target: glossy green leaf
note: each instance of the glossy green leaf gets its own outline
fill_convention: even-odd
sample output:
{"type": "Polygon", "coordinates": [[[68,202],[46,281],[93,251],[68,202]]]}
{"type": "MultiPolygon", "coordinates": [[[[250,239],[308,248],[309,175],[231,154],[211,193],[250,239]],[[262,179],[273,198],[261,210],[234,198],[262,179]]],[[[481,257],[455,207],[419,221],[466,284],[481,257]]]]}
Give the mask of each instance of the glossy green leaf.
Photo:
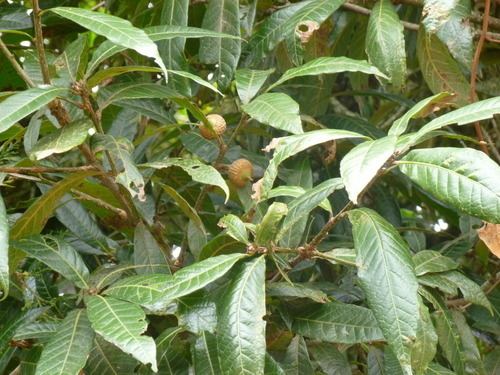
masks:
{"type": "Polygon", "coordinates": [[[224,192],[227,200],[229,197],[229,189],[225,181],[217,170],[213,167],[194,159],[176,158],[168,158],[162,161],[156,161],[140,165],[143,167],[158,169],[167,168],[173,166],[181,168],[193,178],[194,180],[203,184],[214,185],[220,187],[224,192]]]}
{"type": "Polygon", "coordinates": [[[405,86],[406,80],[406,53],[403,26],[393,5],[389,0],[379,0],[373,8],[369,19],[368,28],[366,34],[366,52],[371,63],[387,76],[394,90],[399,91],[405,86]]]}
{"type": "Polygon", "coordinates": [[[7,130],[17,122],[54,100],[59,96],[62,96],[68,92],[68,90],[63,88],[49,87],[44,88],[32,88],[15,94],[0,102],[0,133],[7,130]]]}
{"type": "Polygon", "coordinates": [[[410,356],[411,344],[416,336],[419,313],[419,307],[417,291],[418,285],[408,246],[394,227],[375,212],[369,209],[364,208],[354,210],[349,212],[349,218],[353,226],[353,233],[354,245],[357,252],[358,274],[361,286],[366,295],[367,301],[375,316],[385,337],[399,360],[403,369],[407,373],[410,366],[410,356]]]}
{"type": "MultiPolygon", "coordinates": [[[[267,198],[270,199],[283,196],[288,197],[298,198],[298,197],[303,195],[307,191],[303,187],[286,185],[284,186],[279,186],[273,189],[268,193],[267,198]]],[[[330,203],[327,198],[317,205],[326,211],[332,214],[332,208],[330,203]]]]}
{"type": "Polygon", "coordinates": [[[214,333],[217,322],[216,307],[215,301],[213,301],[213,293],[207,293],[203,290],[199,291],[177,299],[177,314],[179,325],[185,327],[185,329],[196,334],[200,335],[204,332],[214,333]]]}
{"type": "Polygon", "coordinates": [[[383,340],[383,335],[371,310],[366,308],[354,305],[335,302],[331,302],[322,305],[307,313],[294,316],[292,328],[292,331],[299,334],[312,339],[317,340],[336,343],[351,344],[374,341],[383,340]]]}
{"type": "Polygon", "coordinates": [[[463,274],[457,271],[450,271],[445,273],[440,274],[444,279],[454,284],[455,288],[459,288],[463,295],[465,300],[470,301],[470,302],[484,307],[492,313],[492,306],[481,287],[463,274]]]}
{"type": "Polygon", "coordinates": [[[96,336],[94,343],[85,367],[85,374],[90,375],[110,375],[129,374],[133,373],[138,364],[138,362],[131,356],[125,353],[114,345],[104,340],[100,337],[96,336]]]}
{"type": "Polygon", "coordinates": [[[150,337],[142,335],[145,331],[147,327],[146,316],[142,309],[137,305],[124,301],[109,297],[104,297],[97,295],[85,297],[85,301],[87,308],[88,316],[94,330],[107,341],[115,345],[125,352],[130,354],[142,363],[152,365],[153,371],[157,371],[156,348],[154,340],[150,337]]]}
{"type": "Polygon", "coordinates": [[[367,74],[373,74],[385,78],[387,77],[374,66],[365,61],[352,59],[345,57],[320,57],[309,62],[301,66],[287,70],[280,79],[270,86],[269,90],[283,83],[284,82],[294,78],[306,76],[314,76],[322,74],[334,74],[342,72],[359,72],[367,74]]]}
{"type": "Polygon", "coordinates": [[[304,338],[298,335],[296,335],[292,340],[289,345],[286,351],[285,356],[282,362],[282,367],[287,374],[294,375],[314,375],[314,368],[310,358],[304,338]]]}
{"type": "Polygon", "coordinates": [[[442,148],[415,150],[406,155],[398,164],[402,172],[428,192],[440,200],[458,210],[492,223],[500,223],[500,167],[482,152],[473,149],[442,148]]]}
{"type": "Polygon", "coordinates": [[[134,235],[134,264],[137,266],[145,266],[143,267],[138,267],[135,271],[139,274],[146,274],[161,273],[170,274],[170,269],[168,263],[168,258],[167,256],[160,247],[152,235],[143,223],[139,223],[135,228],[134,235]]]}
{"type": "Polygon", "coordinates": [[[415,272],[417,276],[420,276],[429,273],[436,273],[443,272],[455,269],[459,266],[453,259],[447,257],[436,251],[428,250],[424,250],[419,252],[413,256],[413,260],[415,267],[415,272]]]}
{"type": "Polygon", "coordinates": [[[288,208],[286,204],[279,202],[275,202],[270,205],[266,213],[259,224],[257,226],[255,232],[255,242],[257,245],[266,246],[270,245],[277,237],[279,228],[279,224],[283,218],[288,212],[288,208]]]}
{"type": "Polygon", "coordinates": [[[325,181],[313,188],[308,190],[302,195],[294,199],[288,203],[288,213],[281,226],[277,239],[280,239],[287,235],[289,231],[293,230],[294,225],[304,216],[308,215],[311,211],[335,191],[343,188],[343,181],[339,178],[334,178],[325,181]]]}
{"type": "Polygon", "coordinates": [[[272,188],[274,182],[278,174],[278,168],[281,163],[300,152],[318,144],[334,140],[349,138],[365,138],[360,134],[344,130],[328,129],[312,131],[302,134],[289,136],[278,138],[274,138],[265,150],[270,151],[275,148],[275,152],[264,174],[264,177],[255,184],[254,183],[255,199],[258,201],[267,198],[267,194],[272,188]]]}
{"type": "Polygon", "coordinates": [[[420,101],[412,107],[402,116],[394,122],[389,130],[388,134],[398,136],[402,134],[407,130],[410,120],[421,117],[426,116],[430,112],[438,108],[442,104],[446,105],[447,101],[453,96],[448,93],[439,93],[427,98],[420,101]]]}
{"type": "Polygon", "coordinates": [[[357,260],[357,255],[355,249],[347,248],[336,248],[329,251],[324,252],[323,254],[328,261],[333,264],[345,264],[353,266],[358,266],[356,262],[357,260]]]}
{"type": "Polygon", "coordinates": [[[0,196],[0,293],[0,301],[4,300],[8,296],[9,292],[9,227],[7,214],[5,204],[1,195],[0,196]]]}
{"type": "Polygon", "coordinates": [[[231,282],[225,289],[225,293],[218,302],[218,313],[217,338],[221,367],[223,374],[263,374],[266,350],[265,328],[266,322],[262,319],[266,313],[265,302],[265,258],[262,256],[242,263],[235,269],[230,278],[231,282]]]}
{"type": "Polygon", "coordinates": [[[348,193],[350,199],[353,203],[357,204],[360,195],[370,184],[375,177],[379,174],[381,170],[394,153],[396,148],[397,137],[393,136],[389,136],[372,141],[367,141],[360,144],[353,149],[341,160],[340,169],[342,180],[348,193]]]}
{"type": "Polygon", "coordinates": [[[44,159],[52,155],[66,152],[82,144],[87,138],[87,136],[93,134],[95,131],[92,124],[89,120],[83,120],[74,122],[59,129],[42,138],[33,146],[29,152],[30,159],[35,160],[39,160],[44,159]]]}
{"type": "Polygon", "coordinates": [[[36,369],[36,375],[71,374],[78,374],[84,366],[92,346],[94,334],[86,314],[85,310],[77,309],[69,313],[60,325],[58,330],[52,337],[44,348],[36,369]]]}
{"type": "MultiPolygon", "coordinates": [[[[238,62],[241,51],[241,40],[237,39],[215,38],[206,38],[201,40],[199,53],[201,62],[209,64],[215,64],[215,79],[222,90],[226,89],[229,85],[231,81],[238,62]]],[[[203,19],[202,28],[239,37],[240,35],[240,25],[239,0],[228,1],[224,0],[210,0],[203,19]]]]}
{"type": "Polygon", "coordinates": [[[143,30],[135,27],[127,20],[114,16],[81,8],[65,7],[50,8],[50,11],[70,20],[96,33],[105,37],[114,43],[134,50],[144,56],[153,58],[163,71],[167,79],[168,76],[167,70],[160,56],[156,45],[143,30]]]}
{"type": "Polygon", "coordinates": [[[44,236],[37,235],[21,239],[13,242],[12,246],[21,250],[29,256],[34,258],[44,263],[52,269],[59,273],[67,279],[74,282],[79,288],[88,288],[89,271],[83,260],[76,250],[65,241],[63,239],[48,235],[44,236]]]}
{"type": "Polygon", "coordinates": [[[241,100],[243,104],[248,104],[252,100],[262,87],[268,78],[274,71],[274,69],[264,70],[238,69],[235,73],[235,81],[238,95],[241,100]]]}
{"type": "Polygon", "coordinates": [[[241,219],[235,215],[231,214],[227,214],[219,220],[218,226],[223,227],[221,228],[226,228],[226,233],[234,239],[247,245],[251,244],[250,243],[245,225],[241,219]]]}
{"type": "Polygon", "coordinates": [[[246,256],[245,254],[231,254],[214,257],[195,263],[176,272],[173,276],[157,274],[136,276],[126,278],[106,289],[105,294],[149,307],[162,306],[175,299],[189,294],[204,287],[208,284],[218,279],[231,269],[236,262],[246,256]]]}
{"type": "Polygon", "coordinates": [[[446,46],[442,43],[436,35],[426,33],[423,26],[418,32],[417,51],[417,56],[423,77],[432,92],[436,94],[443,92],[448,92],[456,95],[451,101],[458,106],[466,105],[469,101],[470,86],[458,64],[452,57],[446,46]]]}
{"type": "Polygon", "coordinates": [[[242,106],[242,109],[254,119],[264,124],[269,125],[277,129],[286,131],[295,134],[302,134],[303,132],[302,125],[299,113],[299,105],[292,98],[285,94],[281,93],[267,93],[261,95],[254,99],[249,103],[242,106]]]}
{"type": "Polygon", "coordinates": [[[38,339],[49,339],[53,337],[59,329],[62,323],[48,322],[38,322],[30,323],[22,325],[18,328],[14,337],[12,338],[15,340],[38,339]]]}
{"type": "Polygon", "coordinates": [[[307,298],[319,303],[325,303],[328,301],[328,297],[322,290],[303,285],[301,283],[297,283],[291,284],[287,282],[272,282],[266,284],[266,295],[269,296],[289,298],[307,298]]]}
{"type": "Polygon", "coordinates": [[[213,334],[209,332],[203,331],[197,338],[195,343],[192,349],[193,353],[194,370],[196,374],[218,375],[223,373],[223,372],[220,366],[220,358],[217,345],[217,337],[213,334]]]}

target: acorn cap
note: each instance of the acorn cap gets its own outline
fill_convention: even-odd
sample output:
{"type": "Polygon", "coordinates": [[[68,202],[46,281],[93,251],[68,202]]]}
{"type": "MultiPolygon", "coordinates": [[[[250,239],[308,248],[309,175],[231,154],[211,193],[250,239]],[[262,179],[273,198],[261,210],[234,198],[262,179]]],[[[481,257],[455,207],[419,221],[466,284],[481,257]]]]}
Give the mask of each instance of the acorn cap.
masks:
{"type": "Polygon", "coordinates": [[[253,167],[252,163],[248,160],[243,158],[234,161],[229,167],[228,171],[228,175],[230,180],[235,186],[239,188],[243,188],[246,184],[246,183],[252,179],[253,171],[253,167]]]}
{"type": "Polygon", "coordinates": [[[217,114],[210,114],[206,116],[206,117],[212,127],[212,129],[202,123],[199,126],[200,134],[206,139],[212,140],[216,138],[224,133],[226,129],[226,123],[225,119],[221,116],[217,114]]]}

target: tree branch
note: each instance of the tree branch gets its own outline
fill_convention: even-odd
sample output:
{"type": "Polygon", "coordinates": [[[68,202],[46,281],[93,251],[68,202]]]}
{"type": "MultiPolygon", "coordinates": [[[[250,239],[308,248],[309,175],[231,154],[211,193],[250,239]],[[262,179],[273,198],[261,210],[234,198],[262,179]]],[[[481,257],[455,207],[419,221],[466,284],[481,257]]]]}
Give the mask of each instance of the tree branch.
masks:
{"type": "Polygon", "coordinates": [[[28,87],[34,87],[35,85],[34,83],[26,73],[24,70],[17,61],[15,57],[10,51],[0,38],[0,49],[12,65],[20,77],[24,80],[28,87]]]}

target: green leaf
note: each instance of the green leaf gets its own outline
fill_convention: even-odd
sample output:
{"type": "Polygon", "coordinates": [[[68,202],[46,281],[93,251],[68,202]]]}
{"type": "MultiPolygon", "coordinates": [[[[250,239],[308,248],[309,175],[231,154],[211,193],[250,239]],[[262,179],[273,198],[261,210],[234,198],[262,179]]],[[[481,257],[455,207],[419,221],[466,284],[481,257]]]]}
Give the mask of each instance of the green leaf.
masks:
{"type": "Polygon", "coordinates": [[[177,311],[178,325],[184,327],[189,331],[199,335],[206,331],[214,334],[217,322],[216,305],[213,300],[213,296],[211,292],[207,293],[203,290],[199,290],[199,291],[184,297],[177,299],[178,306],[177,311]]]}
{"type": "Polygon", "coordinates": [[[309,351],[319,365],[322,371],[327,375],[352,375],[351,366],[348,361],[346,354],[339,351],[334,345],[326,343],[320,343],[309,346],[309,351]]]}
{"type": "Polygon", "coordinates": [[[102,111],[108,106],[118,101],[124,100],[149,98],[172,99],[180,97],[182,96],[170,88],[156,84],[150,83],[126,83],[122,84],[116,84],[108,86],[99,91],[100,109],[102,111]]]}
{"type": "Polygon", "coordinates": [[[265,360],[265,365],[264,374],[267,375],[285,375],[285,371],[281,368],[280,364],[268,353],[266,353],[265,360]]]}
{"type": "MultiPolygon", "coordinates": [[[[165,329],[156,340],[158,369],[160,373],[165,373],[174,375],[188,375],[189,371],[189,364],[183,352],[182,342],[179,339],[179,334],[183,331],[183,327],[174,327],[165,329]]],[[[141,368],[139,371],[140,374],[152,374],[153,372],[149,369],[141,368]]]]}
{"type": "Polygon", "coordinates": [[[265,324],[263,318],[266,313],[265,302],[265,257],[262,256],[240,264],[232,273],[231,282],[225,289],[224,295],[220,298],[218,306],[217,338],[220,358],[223,374],[262,374],[264,370],[265,357],[266,353],[265,324]]]}
{"type": "Polygon", "coordinates": [[[456,375],[455,373],[448,369],[438,364],[433,362],[429,366],[425,374],[426,375],[456,375]]]}
{"type": "Polygon", "coordinates": [[[316,308],[309,313],[296,315],[293,320],[292,331],[299,334],[312,339],[317,340],[336,343],[351,344],[374,341],[383,340],[383,335],[371,310],[366,308],[354,305],[335,302],[331,302],[322,305],[316,308]]]}
{"type": "Polygon", "coordinates": [[[22,325],[17,329],[16,333],[13,338],[15,340],[38,339],[49,339],[53,337],[59,329],[61,323],[48,322],[44,323],[45,322],[37,323],[39,322],[31,323],[22,325]]]}
{"type": "Polygon", "coordinates": [[[458,106],[462,106],[468,104],[469,100],[470,85],[457,62],[453,59],[445,45],[433,34],[427,34],[421,26],[418,33],[417,48],[417,55],[420,67],[425,81],[433,93],[436,94],[443,92],[448,92],[456,95],[451,101],[458,106]]]}
{"type": "MultiPolygon", "coordinates": [[[[227,88],[231,81],[241,53],[241,40],[237,39],[215,38],[207,38],[201,40],[199,53],[201,62],[208,64],[215,64],[215,78],[219,86],[223,90],[227,88]]],[[[203,19],[202,28],[211,30],[240,37],[240,25],[239,0],[225,1],[227,0],[210,0],[203,19]]]]}
{"type": "Polygon", "coordinates": [[[225,181],[217,170],[213,167],[194,159],[178,158],[168,158],[161,161],[156,161],[140,165],[143,167],[158,169],[167,168],[173,166],[181,168],[187,173],[196,181],[203,184],[219,186],[224,191],[226,198],[226,202],[229,197],[229,189],[225,181]]]}
{"type": "Polygon", "coordinates": [[[285,94],[281,93],[267,93],[261,95],[254,99],[249,103],[242,106],[242,109],[254,119],[264,124],[269,125],[277,129],[286,131],[295,134],[302,134],[303,132],[302,125],[299,113],[299,105],[292,98],[285,94]]]}
{"type": "Polygon", "coordinates": [[[288,213],[282,224],[279,232],[277,236],[278,240],[286,236],[289,231],[293,230],[295,224],[310,213],[313,209],[326,199],[336,190],[343,188],[343,184],[341,178],[334,178],[325,181],[313,188],[308,190],[302,195],[288,203],[288,213]]]}
{"type": "Polygon", "coordinates": [[[107,151],[114,161],[119,161],[123,170],[116,176],[116,181],[125,187],[133,197],[137,196],[140,201],[145,201],[145,196],[144,188],[145,184],[144,179],[137,167],[132,157],[132,153],[134,149],[133,145],[127,138],[121,138],[117,139],[108,134],[102,134],[98,133],[93,138],[94,151],[107,151]]]}
{"type": "Polygon", "coordinates": [[[45,88],[32,88],[15,94],[9,97],[0,103],[0,133],[4,132],[17,122],[49,103],[58,97],[65,94],[69,91],[63,88],[47,87],[45,88]]]}
{"type": "Polygon", "coordinates": [[[35,160],[41,160],[55,154],[63,153],[72,149],[82,144],[87,138],[87,136],[95,132],[92,123],[88,120],[80,120],[65,126],[53,132],[41,139],[33,146],[29,152],[30,159],[35,160]]]}
{"type": "Polygon", "coordinates": [[[353,266],[358,266],[356,262],[357,255],[355,249],[347,248],[337,248],[332,250],[324,252],[323,254],[328,261],[333,264],[345,264],[353,266]]]}
{"type": "Polygon", "coordinates": [[[418,285],[408,246],[394,227],[375,212],[369,209],[364,208],[354,210],[349,212],[349,218],[353,226],[353,233],[354,245],[357,252],[358,274],[361,286],[366,295],[367,301],[375,316],[386,339],[406,372],[410,366],[410,356],[411,342],[416,336],[419,314],[419,307],[417,291],[418,285]]]}
{"type": "Polygon", "coordinates": [[[235,81],[238,95],[241,100],[243,104],[248,104],[255,96],[259,91],[268,78],[274,71],[274,69],[264,70],[238,69],[235,73],[235,81]]]}
{"type": "Polygon", "coordinates": [[[97,71],[94,75],[89,78],[87,82],[87,86],[91,88],[97,85],[103,81],[117,76],[123,74],[133,72],[162,72],[161,68],[147,66],[133,65],[129,65],[127,66],[122,66],[112,67],[102,70],[97,71]]]}
{"type": "Polygon", "coordinates": [[[491,304],[486,296],[484,292],[478,284],[471,280],[461,273],[457,271],[451,271],[440,274],[444,279],[454,284],[456,288],[459,288],[463,295],[465,300],[470,301],[470,302],[484,307],[491,312],[493,311],[491,304]]]}
{"type": "Polygon", "coordinates": [[[162,250],[152,235],[143,223],[139,223],[136,227],[134,233],[134,264],[137,266],[146,266],[144,267],[138,267],[135,271],[139,274],[144,274],[161,273],[170,274],[170,269],[168,265],[168,259],[166,255],[162,250]]]}
{"type": "Polygon", "coordinates": [[[4,303],[0,312],[0,363],[3,356],[8,352],[9,344],[15,333],[20,326],[31,323],[37,319],[40,315],[46,311],[46,308],[36,308],[25,311],[20,310],[12,304],[8,304],[4,303]]]}
{"type": "Polygon", "coordinates": [[[486,371],[488,375],[495,375],[500,367],[500,347],[497,346],[497,347],[485,356],[484,362],[484,366],[486,371]]]}
{"type": "Polygon", "coordinates": [[[139,361],[145,364],[151,363],[153,371],[157,372],[156,351],[155,341],[150,337],[142,335],[145,331],[147,327],[146,316],[142,309],[138,306],[128,302],[108,297],[104,297],[97,295],[85,297],[85,302],[87,306],[88,316],[94,330],[107,341],[115,345],[125,352],[130,354],[139,361]]]}
{"type": "Polygon", "coordinates": [[[280,42],[293,35],[297,26],[305,21],[315,22],[319,25],[344,3],[344,0],[310,0],[292,4],[275,12],[264,21],[259,29],[252,36],[249,42],[249,50],[251,52],[246,61],[249,64],[259,62],[267,53],[275,48],[280,42]]]}
{"type": "Polygon", "coordinates": [[[222,276],[229,271],[236,262],[246,256],[245,254],[230,254],[210,258],[193,264],[178,271],[172,276],[159,274],[135,276],[126,278],[106,289],[105,294],[139,304],[154,307],[153,305],[162,306],[173,300],[191,293],[204,287],[222,276]]]}
{"type": "Polygon", "coordinates": [[[458,330],[464,349],[464,356],[466,372],[481,375],[486,375],[481,356],[481,354],[477,345],[476,340],[472,331],[466,320],[465,316],[460,312],[456,310],[452,310],[451,313],[458,330]]]}
{"type": "Polygon", "coordinates": [[[109,375],[130,374],[134,373],[135,368],[137,367],[138,363],[132,356],[128,355],[114,345],[97,336],[94,340],[94,344],[91,351],[85,367],[85,375],[109,375]]]}
{"type": "Polygon", "coordinates": [[[167,185],[159,183],[162,188],[177,204],[181,210],[190,220],[190,222],[194,223],[199,230],[203,233],[207,232],[206,231],[202,221],[197,212],[182,195],[181,195],[173,188],[167,185]]]}
{"type": "Polygon", "coordinates": [[[241,219],[235,215],[231,214],[227,214],[219,220],[218,226],[226,229],[227,234],[236,240],[245,244],[249,245],[250,243],[245,225],[241,219]]]}
{"type": "Polygon", "coordinates": [[[384,355],[383,351],[375,347],[370,347],[367,357],[367,375],[385,375],[384,362],[384,355]]]}
{"type": "Polygon", "coordinates": [[[457,295],[457,286],[451,281],[445,278],[442,273],[438,274],[434,274],[427,274],[417,277],[420,284],[433,288],[437,288],[445,293],[453,296],[457,295]]]}
{"type": "Polygon", "coordinates": [[[76,251],[75,249],[62,239],[57,237],[47,235],[43,237],[39,235],[13,241],[12,246],[23,251],[29,256],[34,258],[44,263],[52,269],[59,273],[67,279],[74,282],[78,287],[88,289],[89,271],[80,255],[76,251]]]}
{"type": "Polygon", "coordinates": [[[278,234],[279,224],[283,217],[287,215],[288,211],[288,208],[286,204],[279,202],[275,202],[270,205],[266,213],[259,224],[257,226],[255,232],[255,242],[257,245],[266,246],[270,245],[276,239],[278,234]]]}
{"type": "Polygon", "coordinates": [[[284,82],[294,78],[306,76],[314,76],[322,74],[334,74],[342,72],[359,72],[367,74],[373,74],[384,78],[388,78],[374,66],[363,60],[356,60],[345,57],[321,57],[308,62],[301,66],[287,70],[280,79],[270,86],[268,89],[269,90],[283,83],[284,82]]]}
{"type": "Polygon", "coordinates": [[[80,25],[81,26],[90,30],[97,34],[105,37],[114,43],[134,50],[144,56],[153,58],[163,71],[167,80],[168,76],[167,70],[160,56],[156,45],[143,30],[135,27],[127,20],[111,15],[80,8],[66,7],[56,7],[49,10],[80,25]]]}
{"type": "Polygon", "coordinates": [[[419,319],[415,342],[412,348],[411,357],[412,366],[417,375],[423,375],[425,372],[429,364],[436,355],[438,338],[433,325],[427,306],[420,300],[419,306],[420,312],[420,317],[419,319]]]}
{"type": "Polygon", "coordinates": [[[427,115],[435,109],[439,108],[439,105],[443,104],[446,105],[447,101],[453,96],[448,93],[439,93],[435,95],[427,98],[420,101],[411,108],[401,117],[394,122],[389,130],[388,134],[398,136],[402,134],[407,130],[410,120],[416,118],[422,117],[427,115]]]}
{"type": "Polygon", "coordinates": [[[373,8],[369,19],[368,28],[366,34],[366,52],[370,62],[388,77],[391,84],[395,91],[401,91],[406,82],[406,55],[404,35],[404,28],[392,3],[388,0],[379,0],[373,8]]]}
{"type": "Polygon", "coordinates": [[[224,373],[223,372],[220,366],[220,359],[217,344],[217,337],[213,334],[209,332],[203,331],[197,338],[192,350],[193,350],[193,361],[195,374],[218,375],[224,373]]]}
{"type": "MultiPolygon", "coordinates": [[[[284,186],[279,186],[273,189],[268,193],[267,198],[270,199],[283,196],[297,198],[303,195],[307,190],[300,186],[293,186],[288,185],[284,186]]],[[[317,205],[329,213],[333,213],[332,208],[330,203],[328,199],[325,199],[317,205]]]]}
{"type": "Polygon", "coordinates": [[[334,140],[348,138],[366,138],[362,135],[357,133],[344,130],[328,129],[312,131],[302,134],[289,136],[278,138],[274,138],[265,150],[270,151],[276,149],[274,154],[264,174],[263,178],[254,184],[255,198],[258,202],[262,199],[266,199],[268,193],[272,188],[274,182],[278,174],[278,168],[281,163],[292,156],[315,145],[334,140]]]}
{"type": "Polygon", "coordinates": [[[285,356],[282,362],[282,367],[287,375],[314,375],[314,369],[310,359],[306,344],[304,338],[298,335],[296,335],[292,340],[289,345],[286,351],[285,356]]]}
{"type": "Polygon", "coordinates": [[[4,300],[8,296],[9,292],[9,230],[8,218],[6,210],[5,204],[1,195],[0,196],[0,289],[1,293],[0,297],[0,301],[4,300]]]}
{"type": "Polygon", "coordinates": [[[397,136],[388,136],[372,141],[367,141],[360,144],[354,148],[341,160],[340,169],[342,179],[351,201],[356,204],[360,195],[370,184],[394,153],[396,148],[397,136]]]}
{"type": "Polygon", "coordinates": [[[464,68],[469,69],[471,65],[474,51],[473,36],[473,30],[468,19],[471,14],[471,2],[462,0],[454,1],[425,0],[424,3],[423,13],[425,17],[422,22],[428,32],[436,35],[447,47],[451,54],[464,68]]]}
{"type": "Polygon", "coordinates": [[[89,353],[91,349],[94,336],[89,320],[84,310],[80,309],[76,309],[69,313],[60,325],[58,330],[52,337],[44,348],[36,368],[36,375],[71,374],[78,374],[85,364],[89,353]]]}
{"type": "Polygon", "coordinates": [[[282,297],[291,298],[307,298],[319,303],[324,303],[328,302],[328,296],[324,292],[319,289],[314,288],[297,283],[291,284],[288,282],[272,282],[266,284],[266,296],[282,297]]]}
{"type": "Polygon", "coordinates": [[[402,172],[406,174],[412,180],[438,199],[462,212],[475,216],[492,223],[500,223],[500,167],[482,152],[466,148],[442,148],[438,148],[415,150],[406,155],[398,164],[402,172]]]}
{"type": "Polygon", "coordinates": [[[436,273],[443,272],[451,270],[458,268],[458,264],[452,259],[442,255],[439,252],[431,250],[424,250],[419,252],[413,256],[413,260],[415,267],[415,272],[417,276],[420,276],[429,273],[436,273]]]}

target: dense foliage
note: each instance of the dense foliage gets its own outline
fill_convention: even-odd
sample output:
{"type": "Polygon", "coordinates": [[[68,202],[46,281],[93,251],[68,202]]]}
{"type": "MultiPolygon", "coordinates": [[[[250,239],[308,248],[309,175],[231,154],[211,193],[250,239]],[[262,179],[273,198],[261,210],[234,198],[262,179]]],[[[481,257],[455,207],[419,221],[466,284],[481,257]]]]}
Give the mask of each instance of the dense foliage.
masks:
{"type": "Polygon", "coordinates": [[[500,114],[498,40],[495,3],[465,0],[344,1],[340,0],[105,0],[62,0],[0,1],[0,374],[111,374],[282,374],[495,375],[500,369],[500,298],[498,269],[500,248],[500,129],[494,116],[500,114]]]}

